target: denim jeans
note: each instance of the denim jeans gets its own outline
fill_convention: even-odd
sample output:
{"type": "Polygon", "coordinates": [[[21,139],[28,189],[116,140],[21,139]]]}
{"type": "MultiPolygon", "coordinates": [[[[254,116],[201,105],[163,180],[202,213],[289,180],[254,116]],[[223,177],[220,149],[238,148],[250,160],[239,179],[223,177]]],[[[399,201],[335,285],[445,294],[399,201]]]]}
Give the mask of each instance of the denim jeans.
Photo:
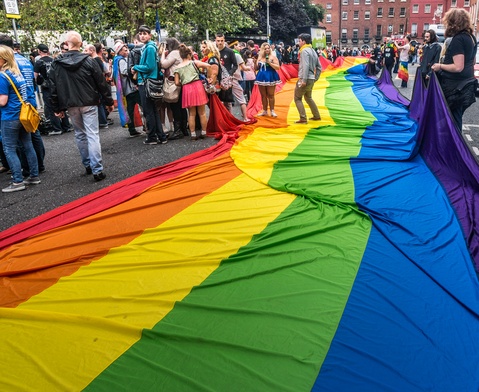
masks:
{"type": "Polygon", "coordinates": [[[310,108],[313,116],[319,118],[320,114],[316,104],[312,98],[312,90],[315,83],[314,79],[308,79],[305,87],[299,87],[297,84],[294,91],[294,100],[300,116],[300,120],[307,120],[306,112],[302,101],[303,95],[306,102],[310,108]]]}
{"type": "Polygon", "coordinates": [[[27,160],[31,177],[37,177],[39,172],[37,158],[31,139],[31,135],[25,131],[19,120],[14,120],[10,121],[2,121],[1,123],[2,139],[3,147],[12,175],[14,183],[19,183],[23,182],[21,163],[17,153],[18,140],[23,146],[27,160]]]}
{"type": "Polygon", "coordinates": [[[82,162],[85,167],[91,167],[93,174],[97,174],[103,171],[101,148],[99,134],[98,107],[96,106],[85,106],[83,107],[76,107],[68,108],[68,112],[75,132],[75,140],[81,156],[82,162]]]}
{"type": "MultiPolygon", "coordinates": [[[[31,134],[31,138],[32,144],[36,154],[37,158],[39,172],[45,170],[44,161],[45,153],[45,149],[42,137],[39,130],[31,134]]],[[[28,177],[30,174],[28,161],[26,156],[25,151],[20,141],[18,144],[18,150],[17,152],[19,156],[24,177],[28,177]]]]}
{"type": "Polygon", "coordinates": [[[160,114],[155,102],[147,97],[146,96],[145,85],[139,85],[140,101],[141,99],[143,112],[147,123],[147,127],[149,131],[148,140],[156,140],[165,141],[167,138],[163,131],[162,126],[160,114]]]}

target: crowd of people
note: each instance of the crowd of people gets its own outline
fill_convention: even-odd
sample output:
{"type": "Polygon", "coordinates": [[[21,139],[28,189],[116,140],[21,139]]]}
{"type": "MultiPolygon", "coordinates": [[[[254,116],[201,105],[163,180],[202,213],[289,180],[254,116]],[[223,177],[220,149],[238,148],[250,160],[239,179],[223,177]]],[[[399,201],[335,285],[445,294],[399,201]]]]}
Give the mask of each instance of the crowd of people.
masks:
{"type": "Polygon", "coordinates": [[[319,121],[321,116],[312,96],[312,90],[321,73],[320,55],[333,61],[339,56],[369,55],[374,75],[382,69],[390,73],[397,72],[403,87],[407,87],[409,63],[419,62],[423,79],[427,85],[433,71],[440,76],[442,87],[456,124],[461,128],[463,111],[474,102],[473,65],[477,43],[472,33],[472,25],[467,13],[460,9],[453,9],[446,14],[444,20],[449,43],[441,47],[433,30],[426,31],[423,44],[412,46],[408,35],[400,41],[391,39],[368,50],[327,48],[313,49],[310,34],[300,34],[296,45],[272,44],[266,42],[259,46],[253,41],[227,43],[223,34],[216,34],[214,41],[204,40],[199,47],[200,53],[195,52],[194,48],[171,36],[157,46],[149,26],[140,26],[132,44],[116,40],[111,50],[100,43],[84,44],[79,33],[72,31],[67,33],[65,42],[61,43],[59,53],[50,54],[49,46],[40,44],[29,60],[20,54],[9,36],[0,34],[0,93],[1,127],[0,172],[10,171],[12,182],[1,190],[7,193],[26,189],[26,185],[35,185],[41,182],[39,175],[45,168],[43,160],[45,152],[40,130],[27,134],[18,119],[22,99],[37,107],[35,90],[40,86],[45,118],[51,127],[50,136],[74,131],[76,142],[86,174],[92,175],[96,182],[106,178],[103,168],[99,130],[112,124],[109,115],[115,106],[111,91],[114,85],[121,126],[127,129],[129,137],[145,136],[144,145],[165,144],[169,141],[187,137],[195,140],[206,136],[207,118],[207,106],[214,93],[229,112],[234,101],[239,106],[243,122],[249,122],[246,107],[256,83],[261,97],[262,110],[255,116],[275,118],[275,88],[281,82],[278,71],[283,63],[298,63],[298,78],[293,97],[299,114],[298,124],[308,124],[303,98],[312,111],[311,121],[319,121]],[[16,96],[15,87],[21,95],[16,96]],[[158,91],[158,81],[162,88],[158,91]]]}

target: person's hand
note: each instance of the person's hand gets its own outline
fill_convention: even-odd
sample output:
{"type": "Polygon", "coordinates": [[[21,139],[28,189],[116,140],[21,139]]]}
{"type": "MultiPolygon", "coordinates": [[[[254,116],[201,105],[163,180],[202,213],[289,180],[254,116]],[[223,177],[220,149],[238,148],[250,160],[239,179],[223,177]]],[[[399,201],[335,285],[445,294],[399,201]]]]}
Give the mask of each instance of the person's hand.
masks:
{"type": "Polygon", "coordinates": [[[64,118],[64,112],[62,111],[60,112],[56,112],[54,113],[56,117],[60,118],[64,118]]]}
{"type": "Polygon", "coordinates": [[[432,65],[431,68],[434,72],[436,72],[440,70],[441,70],[442,64],[438,63],[436,63],[432,65]]]}
{"type": "Polygon", "coordinates": [[[297,83],[298,87],[305,87],[307,83],[303,80],[301,79],[299,79],[297,83]]]}
{"type": "Polygon", "coordinates": [[[114,106],[112,105],[110,106],[108,106],[106,107],[108,112],[110,113],[114,110],[114,106]]]}

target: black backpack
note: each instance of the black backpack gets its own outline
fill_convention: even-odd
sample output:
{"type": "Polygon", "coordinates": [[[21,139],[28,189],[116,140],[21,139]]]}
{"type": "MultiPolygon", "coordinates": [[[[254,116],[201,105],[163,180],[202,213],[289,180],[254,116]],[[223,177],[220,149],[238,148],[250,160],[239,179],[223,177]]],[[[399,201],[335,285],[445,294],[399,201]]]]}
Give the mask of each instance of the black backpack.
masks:
{"type": "Polygon", "coordinates": [[[127,62],[127,67],[128,77],[130,81],[136,85],[138,84],[138,82],[136,76],[131,72],[131,68],[136,65],[140,64],[141,54],[141,47],[133,47],[135,48],[131,49],[128,55],[127,62]]]}
{"type": "Polygon", "coordinates": [[[45,89],[50,87],[49,78],[50,80],[49,75],[52,65],[53,61],[47,62],[41,59],[36,60],[40,63],[40,71],[37,77],[37,81],[36,81],[38,85],[42,85],[45,89]]]}

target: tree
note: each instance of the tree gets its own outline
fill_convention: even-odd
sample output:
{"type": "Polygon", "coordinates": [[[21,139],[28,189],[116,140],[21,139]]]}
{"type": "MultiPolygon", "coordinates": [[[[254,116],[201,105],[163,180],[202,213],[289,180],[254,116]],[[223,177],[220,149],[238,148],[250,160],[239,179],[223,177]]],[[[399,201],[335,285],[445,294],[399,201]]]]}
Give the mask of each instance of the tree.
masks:
{"type": "MultiPolygon", "coordinates": [[[[315,25],[324,18],[324,8],[320,5],[311,5],[308,0],[270,0],[270,14],[271,40],[278,41],[292,42],[297,35],[297,27],[315,25]]],[[[266,35],[267,31],[266,25],[267,23],[267,9],[266,0],[260,0],[260,6],[255,12],[253,17],[258,23],[256,28],[242,30],[242,34],[266,35]]]]}

